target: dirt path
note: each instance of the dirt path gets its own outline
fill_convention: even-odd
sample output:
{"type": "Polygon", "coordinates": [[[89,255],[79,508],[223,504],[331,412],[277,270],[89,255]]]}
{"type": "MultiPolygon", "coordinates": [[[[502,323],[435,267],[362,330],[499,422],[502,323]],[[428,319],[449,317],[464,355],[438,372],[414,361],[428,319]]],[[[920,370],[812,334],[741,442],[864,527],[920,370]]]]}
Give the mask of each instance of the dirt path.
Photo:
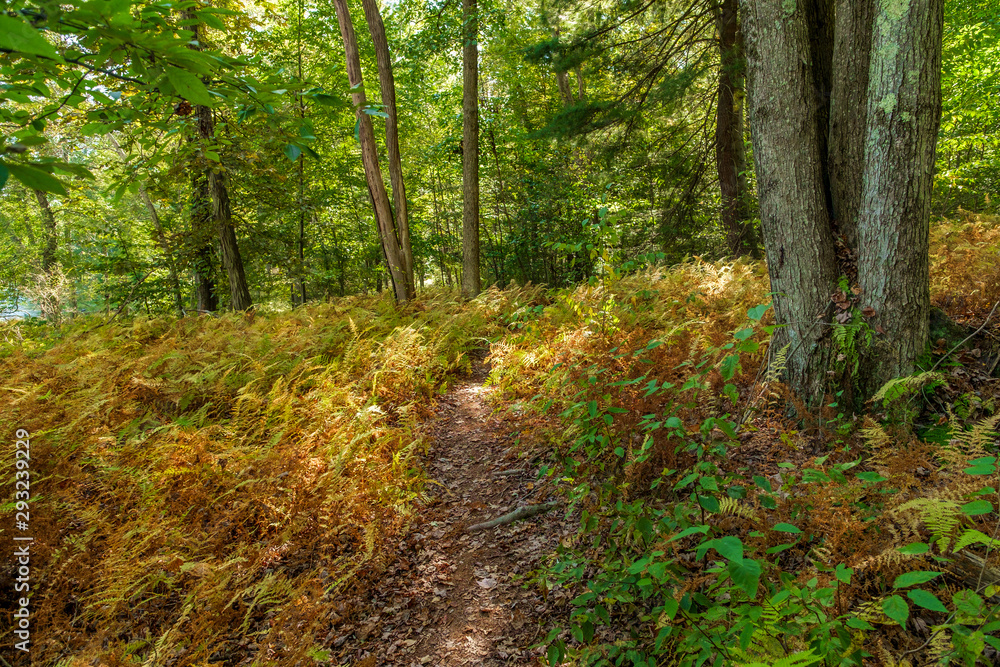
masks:
{"type": "Polygon", "coordinates": [[[565,604],[564,596],[551,594],[543,601],[537,585],[524,589],[519,578],[537,567],[540,559],[554,551],[560,537],[572,531],[559,509],[511,524],[469,534],[464,528],[504,514],[521,505],[540,503],[551,499],[533,483],[537,469],[517,460],[511,426],[500,416],[492,415],[486,398],[490,388],[482,386],[488,370],[477,362],[471,378],[459,384],[438,402],[437,417],[426,426],[434,442],[425,463],[434,500],[420,511],[424,514],[400,547],[395,562],[390,563],[371,605],[372,614],[362,621],[355,635],[344,640],[346,652],[357,666],[468,666],[537,665],[540,651],[528,649],[541,633],[540,619],[552,612],[551,606],[565,604]]]}

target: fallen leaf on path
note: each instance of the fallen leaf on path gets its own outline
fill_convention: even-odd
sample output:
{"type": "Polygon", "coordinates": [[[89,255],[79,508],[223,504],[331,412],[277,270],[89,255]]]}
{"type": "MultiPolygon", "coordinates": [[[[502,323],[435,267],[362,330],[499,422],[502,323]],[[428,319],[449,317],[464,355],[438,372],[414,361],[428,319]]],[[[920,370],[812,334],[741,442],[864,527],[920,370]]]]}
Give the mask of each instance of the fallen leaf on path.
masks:
{"type": "Polygon", "coordinates": [[[478,581],[478,585],[483,588],[489,590],[493,588],[497,585],[497,581],[492,578],[485,578],[478,581]]]}

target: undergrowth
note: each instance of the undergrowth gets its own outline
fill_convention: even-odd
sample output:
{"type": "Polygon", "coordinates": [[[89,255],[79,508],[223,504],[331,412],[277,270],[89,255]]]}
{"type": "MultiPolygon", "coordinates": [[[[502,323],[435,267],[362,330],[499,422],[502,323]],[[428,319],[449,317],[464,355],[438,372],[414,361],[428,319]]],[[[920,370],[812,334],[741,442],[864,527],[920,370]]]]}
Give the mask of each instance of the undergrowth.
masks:
{"type": "MultiPolygon", "coordinates": [[[[135,320],[128,324],[79,321],[48,337],[24,335],[30,324],[4,326],[1,432],[8,443],[19,428],[31,433],[32,645],[35,665],[187,665],[215,663],[269,665],[313,664],[332,643],[332,629],[355,612],[343,604],[346,594],[376,584],[389,547],[412,518],[414,503],[423,493],[423,479],[413,458],[427,446],[417,428],[440,391],[469,367],[468,350],[499,330],[521,292],[492,290],[467,305],[447,293],[432,293],[401,312],[386,298],[352,298],[274,316],[135,320]]],[[[5,447],[0,462],[4,498],[13,498],[14,447],[5,447]]],[[[0,505],[0,529],[9,535],[16,505],[0,505]]],[[[4,556],[3,578],[15,570],[9,549],[4,556]]],[[[13,595],[14,582],[3,580],[0,595],[13,595]]],[[[0,643],[12,645],[11,628],[3,628],[0,643]]]]}
{"type": "MultiPolygon", "coordinates": [[[[526,585],[570,590],[574,595],[543,635],[550,665],[861,665],[973,664],[996,656],[1000,623],[993,605],[1000,590],[997,541],[996,383],[959,364],[990,354],[977,347],[882,389],[865,420],[847,417],[832,389],[819,413],[797,422],[786,417],[794,398],[778,380],[786,351],[771,349],[766,270],[761,263],[692,262],[630,274],[610,266],[613,253],[594,247],[603,268],[595,280],[574,289],[491,289],[469,304],[435,291],[401,311],[381,298],[352,298],[274,316],[68,322],[58,331],[29,322],[0,325],[4,438],[11,443],[18,428],[31,432],[34,658],[41,665],[304,665],[329,662],[336,629],[358,613],[344,602],[377,585],[392,545],[405,530],[425,490],[415,456],[426,446],[418,428],[436,394],[468,367],[469,348],[491,343],[491,383],[524,415],[521,441],[543,455],[538,479],[563,491],[581,524],[526,585]]],[[[973,217],[936,225],[932,237],[932,299],[953,318],[978,327],[1000,294],[995,221],[973,217]]],[[[14,448],[4,448],[0,464],[4,498],[13,498],[14,448]]],[[[0,529],[8,531],[17,506],[0,505],[0,529]]],[[[858,363],[844,345],[839,364],[858,363]]],[[[13,592],[13,581],[2,580],[0,596],[13,592]]],[[[14,570],[8,553],[3,576],[14,570]]]]}
{"type": "MultiPolygon", "coordinates": [[[[530,306],[511,326],[517,332],[493,347],[491,381],[521,408],[534,409],[534,437],[552,448],[539,476],[562,490],[581,517],[578,532],[536,573],[531,585],[569,590],[564,619],[553,621],[543,642],[550,665],[880,665],[971,664],[995,660],[1000,644],[1000,619],[994,606],[1000,583],[997,555],[997,382],[948,358],[942,369],[889,383],[869,406],[874,418],[847,418],[832,388],[821,412],[799,422],[787,418],[785,407],[796,400],[778,380],[784,351],[769,349],[766,276],[758,265],[694,262],[674,268],[548,294],[548,301],[530,306]],[[917,438],[918,420],[932,420],[937,438],[917,438]]],[[[979,218],[936,226],[932,251],[932,299],[958,320],[980,324],[999,295],[994,221],[979,218]]]]}

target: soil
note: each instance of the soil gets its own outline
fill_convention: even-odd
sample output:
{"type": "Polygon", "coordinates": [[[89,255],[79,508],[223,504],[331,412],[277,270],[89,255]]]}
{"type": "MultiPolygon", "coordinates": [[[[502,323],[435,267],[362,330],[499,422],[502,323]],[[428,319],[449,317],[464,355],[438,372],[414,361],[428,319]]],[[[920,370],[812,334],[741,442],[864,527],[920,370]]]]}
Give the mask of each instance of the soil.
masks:
{"type": "Polygon", "coordinates": [[[553,500],[546,485],[536,484],[537,468],[517,459],[516,424],[508,415],[494,413],[487,400],[491,389],[483,384],[489,368],[477,360],[471,377],[456,385],[436,406],[436,415],[425,427],[433,443],[425,460],[429,494],[435,497],[418,511],[422,515],[405,538],[351,635],[341,636],[341,663],[360,667],[389,666],[462,666],[540,665],[541,649],[532,646],[544,636],[543,618],[551,621],[557,607],[566,606],[568,594],[560,590],[544,595],[530,575],[556,547],[560,539],[574,532],[576,524],[567,520],[561,507],[520,521],[472,533],[466,532],[468,527],[503,515],[523,505],[533,505],[553,500]]]}

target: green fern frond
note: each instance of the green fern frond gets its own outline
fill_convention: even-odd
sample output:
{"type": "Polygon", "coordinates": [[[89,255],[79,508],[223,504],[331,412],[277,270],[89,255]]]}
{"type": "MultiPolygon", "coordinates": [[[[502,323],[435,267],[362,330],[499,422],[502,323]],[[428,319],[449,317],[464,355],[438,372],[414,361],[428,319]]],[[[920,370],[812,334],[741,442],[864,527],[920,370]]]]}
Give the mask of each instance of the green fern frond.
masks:
{"type": "Polygon", "coordinates": [[[932,532],[932,539],[937,542],[942,552],[948,551],[953,532],[959,527],[962,516],[960,506],[957,502],[940,498],[918,498],[905,503],[897,508],[897,512],[904,514],[910,511],[915,511],[919,517],[932,532]]]}
{"type": "Polygon", "coordinates": [[[871,400],[889,402],[917,392],[926,385],[934,381],[939,381],[943,379],[942,373],[927,371],[918,374],[892,379],[880,388],[873,396],[871,400]]]}

